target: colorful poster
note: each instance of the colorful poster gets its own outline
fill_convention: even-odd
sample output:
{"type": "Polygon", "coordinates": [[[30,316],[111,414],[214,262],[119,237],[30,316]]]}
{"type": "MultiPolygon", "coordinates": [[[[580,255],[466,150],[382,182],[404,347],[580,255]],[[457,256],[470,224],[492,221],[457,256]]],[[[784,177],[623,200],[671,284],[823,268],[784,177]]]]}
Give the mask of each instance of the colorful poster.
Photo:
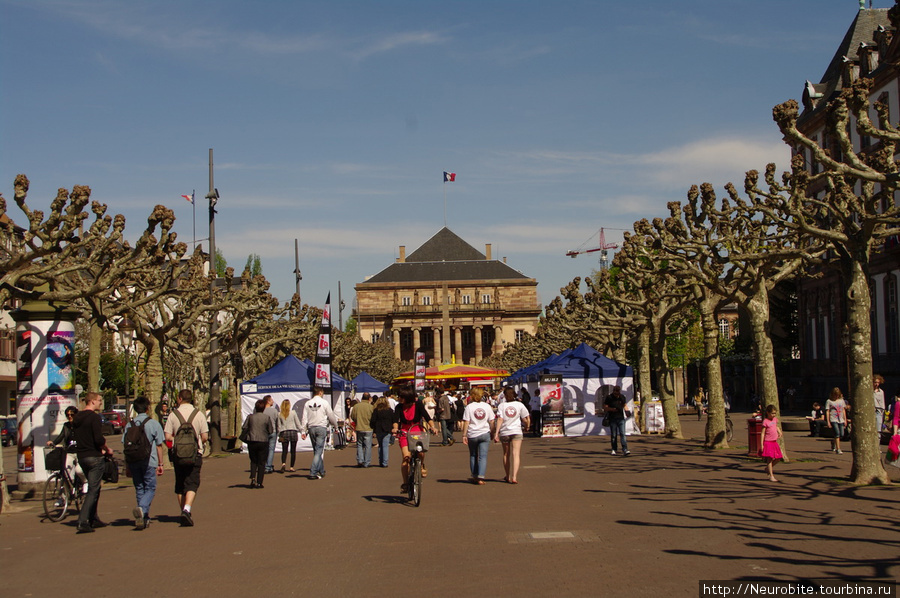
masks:
{"type": "Polygon", "coordinates": [[[565,437],[564,420],[564,406],[561,375],[542,375],[539,384],[539,392],[541,399],[542,425],[542,437],[565,437]]]}
{"type": "Polygon", "coordinates": [[[74,354],[74,331],[48,331],[46,347],[48,384],[48,393],[66,394],[74,392],[74,374],[73,370],[74,354]]]}
{"type": "Polygon", "coordinates": [[[33,381],[32,374],[32,354],[31,345],[32,331],[25,327],[19,327],[16,332],[17,381],[18,383],[18,394],[31,393],[33,381]]]}
{"type": "Polygon", "coordinates": [[[425,352],[420,349],[416,351],[415,358],[415,372],[414,376],[415,382],[415,392],[424,392],[426,387],[426,359],[425,352]]]}
{"type": "Polygon", "coordinates": [[[334,401],[331,368],[332,362],[330,296],[330,291],[327,297],[325,306],[323,310],[317,346],[315,365],[315,385],[322,387],[325,391],[324,395],[331,404],[333,409],[335,406],[334,401]]]}

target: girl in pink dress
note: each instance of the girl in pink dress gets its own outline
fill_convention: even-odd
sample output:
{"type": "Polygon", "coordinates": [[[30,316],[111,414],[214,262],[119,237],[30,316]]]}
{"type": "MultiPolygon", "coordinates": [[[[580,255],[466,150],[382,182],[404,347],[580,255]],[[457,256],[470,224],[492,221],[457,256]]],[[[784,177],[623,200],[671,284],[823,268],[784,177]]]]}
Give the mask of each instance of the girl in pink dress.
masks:
{"type": "Polygon", "coordinates": [[[762,423],[763,427],[763,440],[762,447],[759,452],[759,456],[765,460],[767,472],[770,481],[774,482],[779,481],[774,477],[773,468],[775,462],[784,458],[778,442],[782,436],[782,432],[778,427],[778,421],[776,417],[776,408],[773,404],[766,407],[765,418],[762,423]]]}

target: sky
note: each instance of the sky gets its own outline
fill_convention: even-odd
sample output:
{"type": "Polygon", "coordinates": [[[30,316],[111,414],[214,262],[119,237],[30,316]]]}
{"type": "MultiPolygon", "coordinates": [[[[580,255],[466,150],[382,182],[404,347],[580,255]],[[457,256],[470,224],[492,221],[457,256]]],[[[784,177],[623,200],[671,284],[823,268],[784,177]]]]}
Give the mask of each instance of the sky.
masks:
{"type": "MultiPolygon", "coordinates": [[[[217,246],[239,272],[250,254],[258,254],[273,294],[285,302],[294,291],[294,241],[299,240],[302,301],[322,306],[329,291],[336,302],[339,281],[349,317],[354,285],[388,267],[405,244],[408,254],[446,225],[481,252],[491,242],[494,255],[536,281],[545,306],[572,279],[597,268],[597,252],[567,258],[567,250],[596,248],[600,228],[613,244],[639,219],[667,216],[667,202],[683,200],[691,185],[710,181],[720,193],[729,180],[740,186],[745,172],[773,162],[787,169],[789,154],[771,117],[772,106],[800,96],[806,79],[818,82],[859,8],[858,0],[430,1],[238,1],[0,0],[0,188],[14,220],[22,216],[12,201],[14,176],[22,172],[30,178],[29,206],[47,210],[59,187],[90,185],[93,199],[127,218],[127,236],[136,240],[157,203],[175,209],[178,240],[208,246],[209,149],[214,149],[214,184],[220,195],[215,223],[217,246]],[[196,226],[191,204],[180,196],[196,192],[196,226]],[[456,172],[455,182],[443,183],[443,171],[456,172]]],[[[874,8],[889,8],[893,0],[874,0],[874,8]]]]}

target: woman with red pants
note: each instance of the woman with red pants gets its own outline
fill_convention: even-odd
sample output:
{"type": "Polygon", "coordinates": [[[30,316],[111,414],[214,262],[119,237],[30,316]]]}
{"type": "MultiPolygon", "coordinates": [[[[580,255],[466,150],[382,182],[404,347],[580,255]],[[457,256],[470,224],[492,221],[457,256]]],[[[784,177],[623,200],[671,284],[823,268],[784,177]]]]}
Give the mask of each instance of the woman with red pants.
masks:
{"type": "MultiPolygon", "coordinates": [[[[395,408],[394,422],[392,428],[392,432],[397,439],[402,453],[401,473],[402,477],[401,492],[407,492],[407,482],[411,460],[411,455],[408,443],[408,432],[424,432],[427,427],[432,434],[436,434],[435,426],[422,402],[417,399],[415,391],[407,386],[398,392],[399,402],[395,408]]],[[[422,458],[422,476],[427,477],[423,453],[422,458]]]]}

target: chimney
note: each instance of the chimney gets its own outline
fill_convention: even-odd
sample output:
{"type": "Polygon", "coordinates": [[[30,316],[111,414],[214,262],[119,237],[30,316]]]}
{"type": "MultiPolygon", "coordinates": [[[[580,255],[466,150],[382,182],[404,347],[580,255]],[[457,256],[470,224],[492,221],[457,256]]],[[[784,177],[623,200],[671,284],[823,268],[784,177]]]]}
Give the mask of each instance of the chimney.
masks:
{"type": "Polygon", "coordinates": [[[491,260],[492,258],[492,245],[489,243],[485,245],[485,252],[486,260],[491,260]]]}
{"type": "Polygon", "coordinates": [[[399,245],[399,257],[397,261],[400,263],[405,263],[406,257],[406,249],[405,245],[401,245],[400,247],[399,245]]]}
{"type": "Polygon", "coordinates": [[[505,255],[502,259],[503,263],[506,264],[507,262],[507,258],[505,255]]]}

